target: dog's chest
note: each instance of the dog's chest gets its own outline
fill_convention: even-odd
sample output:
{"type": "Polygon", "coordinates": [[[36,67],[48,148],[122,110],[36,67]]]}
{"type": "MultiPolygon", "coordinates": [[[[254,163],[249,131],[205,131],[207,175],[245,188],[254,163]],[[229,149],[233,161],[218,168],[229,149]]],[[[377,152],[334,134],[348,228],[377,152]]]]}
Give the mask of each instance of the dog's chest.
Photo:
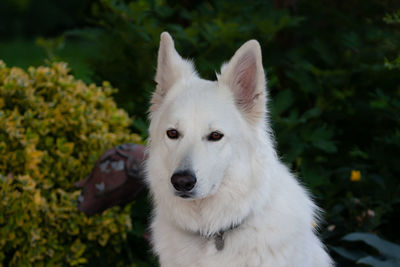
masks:
{"type": "Polygon", "coordinates": [[[155,234],[154,239],[160,258],[161,266],[205,266],[209,267],[216,266],[260,266],[261,257],[256,248],[246,245],[242,247],[240,239],[244,238],[239,230],[236,232],[228,232],[220,237],[212,237],[206,238],[194,233],[191,233],[169,229],[171,231],[155,234]]]}
{"type": "Polygon", "coordinates": [[[229,244],[225,245],[225,239],[223,245],[220,245],[222,241],[217,239],[217,241],[213,238],[207,238],[199,236],[194,236],[180,237],[176,236],[174,240],[170,243],[168,251],[165,249],[160,252],[160,256],[161,266],[197,266],[201,267],[218,266],[225,266],[229,258],[227,251],[229,251],[229,244]],[[174,258],[168,258],[168,255],[174,255],[174,258]]]}

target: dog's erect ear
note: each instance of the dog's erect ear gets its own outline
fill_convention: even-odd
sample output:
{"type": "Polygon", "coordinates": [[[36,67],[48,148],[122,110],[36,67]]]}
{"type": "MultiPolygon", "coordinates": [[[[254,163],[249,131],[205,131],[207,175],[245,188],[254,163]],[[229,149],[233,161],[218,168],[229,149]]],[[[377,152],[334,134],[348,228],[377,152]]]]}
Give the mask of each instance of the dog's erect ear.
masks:
{"type": "Polygon", "coordinates": [[[150,111],[151,112],[155,111],[161,103],[163,98],[167,93],[170,88],[180,79],[186,75],[188,76],[195,73],[193,65],[190,61],[185,60],[179,55],[175,49],[173,40],[169,33],[163,32],[160,38],[160,44],[158,54],[157,69],[155,79],[157,86],[155,91],[152,97],[150,111]]]}
{"type": "Polygon", "coordinates": [[[255,40],[250,40],[241,46],[236,52],[230,61],[221,67],[221,73],[218,77],[218,83],[229,87],[233,92],[236,104],[245,116],[250,122],[255,122],[264,117],[266,100],[265,79],[262,63],[261,49],[259,43],[255,40]]]}

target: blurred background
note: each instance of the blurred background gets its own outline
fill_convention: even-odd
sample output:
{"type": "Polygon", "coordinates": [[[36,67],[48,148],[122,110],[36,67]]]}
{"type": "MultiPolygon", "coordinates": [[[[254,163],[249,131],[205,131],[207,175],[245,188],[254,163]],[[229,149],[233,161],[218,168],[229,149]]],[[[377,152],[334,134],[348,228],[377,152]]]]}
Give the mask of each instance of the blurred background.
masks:
{"type": "Polygon", "coordinates": [[[201,76],[213,80],[223,61],[228,60],[242,43],[250,39],[257,39],[262,47],[264,65],[268,81],[270,118],[276,138],[280,157],[310,190],[319,206],[325,210],[320,234],[338,266],[400,266],[400,139],[400,2],[396,0],[343,1],[285,0],[264,1],[112,0],[1,0],[0,6],[0,68],[0,266],[158,266],[144,237],[150,208],[146,194],[124,208],[116,207],[89,219],[75,208],[78,190],[72,184],[87,175],[99,155],[107,149],[122,142],[133,141],[143,143],[147,136],[147,113],[149,97],[153,89],[159,36],[162,31],[169,31],[175,40],[177,49],[183,57],[193,58],[201,76]]]}

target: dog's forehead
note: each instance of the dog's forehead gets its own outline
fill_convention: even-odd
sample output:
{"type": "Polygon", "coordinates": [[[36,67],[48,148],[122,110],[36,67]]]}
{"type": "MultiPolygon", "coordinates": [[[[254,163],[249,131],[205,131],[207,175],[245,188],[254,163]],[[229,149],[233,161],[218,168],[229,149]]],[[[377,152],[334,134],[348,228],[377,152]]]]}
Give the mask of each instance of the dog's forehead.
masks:
{"type": "Polygon", "coordinates": [[[167,108],[166,113],[169,114],[168,119],[171,121],[168,123],[185,123],[185,121],[192,122],[199,122],[204,123],[205,121],[209,124],[221,124],[226,120],[234,106],[231,96],[228,91],[221,88],[219,88],[217,82],[209,81],[200,79],[196,79],[188,82],[182,83],[180,88],[177,88],[176,92],[172,94],[167,104],[167,108]]]}
{"type": "Polygon", "coordinates": [[[174,111],[178,113],[192,113],[192,115],[200,115],[213,114],[218,113],[225,109],[231,107],[230,102],[231,102],[229,96],[222,89],[218,87],[217,83],[203,80],[199,80],[199,81],[187,84],[180,91],[171,102],[171,105],[174,111]]]}

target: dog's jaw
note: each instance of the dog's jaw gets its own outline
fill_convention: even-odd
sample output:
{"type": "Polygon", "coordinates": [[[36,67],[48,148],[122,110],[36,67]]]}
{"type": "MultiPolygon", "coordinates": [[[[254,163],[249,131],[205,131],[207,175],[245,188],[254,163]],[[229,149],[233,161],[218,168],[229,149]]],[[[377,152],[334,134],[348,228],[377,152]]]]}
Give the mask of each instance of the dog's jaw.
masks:
{"type": "MultiPolygon", "coordinates": [[[[211,194],[201,198],[197,197],[183,198],[174,194],[167,178],[154,180],[152,185],[150,186],[158,215],[166,218],[181,229],[193,232],[198,232],[204,235],[212,235],[223,229],[229,228],[231,225],[239,223],[251,215],[252,211],[260,203],[266,203],[270,194],[266,193],[272,188],[266,188],[267,179],[261,177],[268,176],[254,177],[249,176],[250,170],[250,166],[261,169],[257,173],[265,173],[265,168],[263,163],[254,159],[258,155],[248,155],[248,162],[243,162],[243,157],[237,157],[219,185],[214,187],[211,194]]],[[[149,169],[149,176],[154,177],[161,177],[160,169],[149,169]]],[[[155,153],[156,156],[149,156],[148,164],[154,164],[162,159],[157,157],[158,153],[155,153]]],[[[163,175],[168,178],[168,173],[163,175]]]]}

